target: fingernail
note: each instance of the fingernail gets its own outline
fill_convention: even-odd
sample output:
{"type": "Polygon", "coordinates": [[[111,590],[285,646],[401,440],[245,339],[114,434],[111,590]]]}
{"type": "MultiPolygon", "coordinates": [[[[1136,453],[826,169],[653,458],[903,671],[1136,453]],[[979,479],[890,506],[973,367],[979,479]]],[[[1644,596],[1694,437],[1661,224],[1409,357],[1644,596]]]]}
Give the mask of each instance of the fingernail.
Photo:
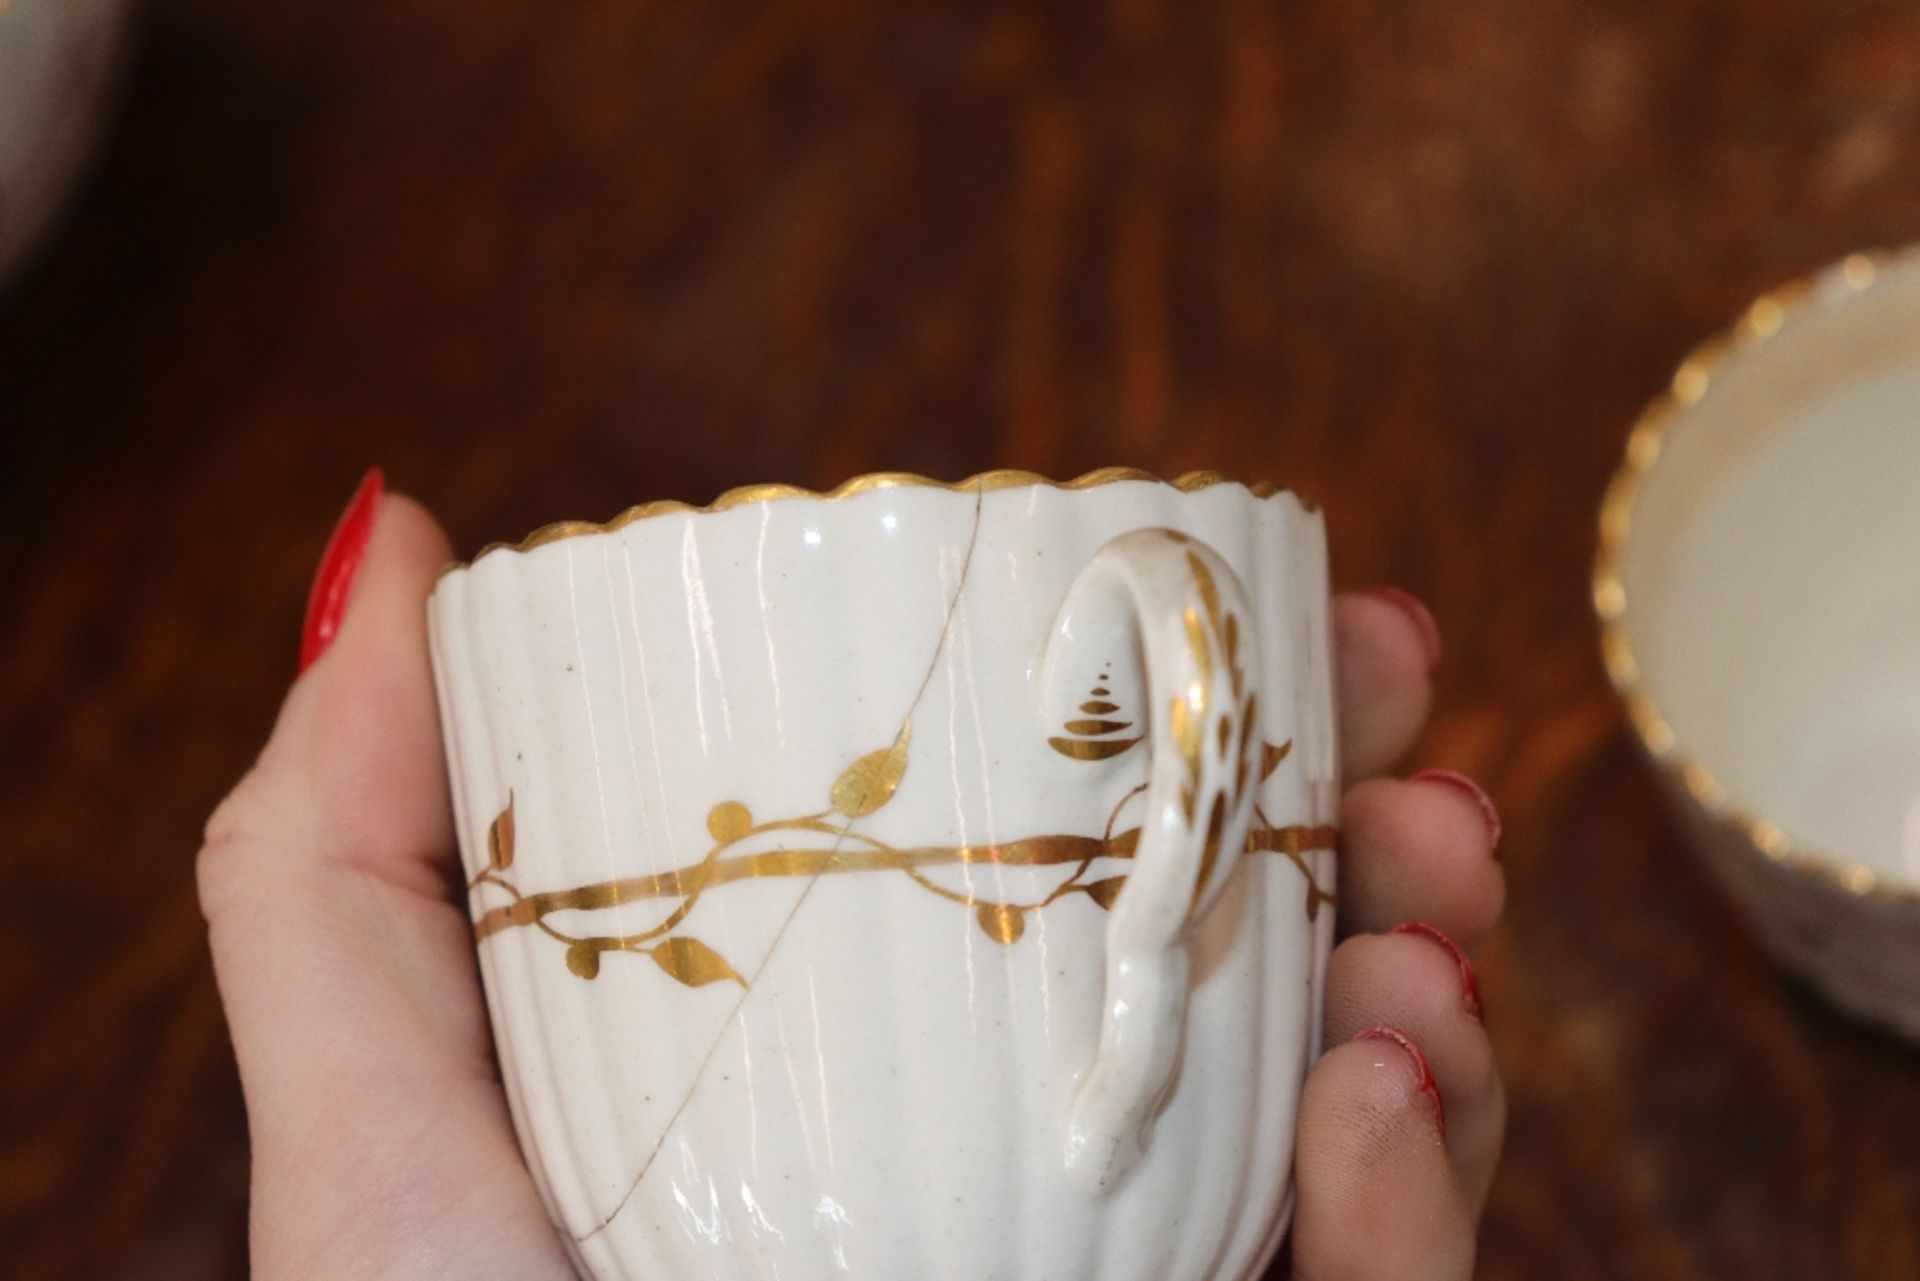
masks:
{"type": "Polygon", "coordinates": [[[303,626],[299,665],[302,673],[318,659],[332,643],[343,620],[353,583],[367,547],[384,488],[384,475],[377,465],[366,472],[328,541],[311,588],[303,626]]]}
{"type": "Polygon", "coordinates": [[[1503,833],[1503,823],[1496,805],[1480,785],[1467,775],[1448,769],[1431,768],[1422,770],[1412,776],[1411,781],[1419,783],[1434,783],[1453,788],[1467,796],[1480,810],[1488,828],[1492,850],[1497,856],[1503,833]]]}
{"type": "Polygon", "coordinates": [[[1469,1012],[1478,1020],[1484,1021],[1484,1005],[1470,959],[1456,941],[1437,927],[1427,922],[1415,919],[1395,927],[1391,932],[1425,938],[1437,944],[1449,953],[1457,964],[1461,976],[1464,1002],[1469,1012]]]}
{"type": "Polygon", "coordinates": [[[1442,655],[1442,637],[1438,623],[1426,605],[1415,595],[1397,587],[1383,586],[1369,590],[1366,594],[1394,606],[1407,615],[1416,628],[1429,673],[1436,668],[1442,655]]]}
{"type": "Polygon", "coordinates": [[[1446,1133],[1445,1109],[1437,1084],[1426,1057],[1417,1043],[1407,1033],[1388,1025],[1375,1025],[1356,1034],[1354,1040],[1377,1040],[1390,1042],[1400,1047],[1411,1059],[1416,1070],[1418,1091],[1429,1099],[1438,1135],[1444,1140],[1446,1133]]]}

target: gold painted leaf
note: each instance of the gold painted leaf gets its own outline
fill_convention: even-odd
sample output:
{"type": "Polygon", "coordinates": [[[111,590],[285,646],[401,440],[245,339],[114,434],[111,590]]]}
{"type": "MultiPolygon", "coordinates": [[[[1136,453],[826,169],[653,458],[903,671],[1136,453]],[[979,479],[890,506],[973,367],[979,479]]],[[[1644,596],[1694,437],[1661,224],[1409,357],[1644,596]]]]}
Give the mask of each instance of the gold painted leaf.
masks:
{"type": "Polygon", "coordinates": [[[984,903],[979,906],[977,916],[980,926],[989,937],[1003,944],[1013,944],[1024,934],[1024,910],[1016,906],[994,903],[984,903]]]}
{"type": "Polygon", "coordinates": [[[864,755],[847,767],[835,782],[830,794],[832,808],[850,818],[858,818],[874,813],[888,802],[899,786],[907,766],[911,725],[908,721],[891,746],[864,755]]]}
{"type": "Polygon", "coordinates": [[[1131,722],[1117,721],[1102,719],[1076,719],[1065,723],[1063,727],[1070,734],[1090,736],[1112,733],[1131,728],[1131,722]]]}
{"type": "Polygon", "coordinates": [[[1116,901],[1127,879],[1124,875],[1111,877],[1085,884],[1082,888],[1086,894],[1103,908],[1110,910],[1116,901]]]}
{"type": "Polygon", "coordinates": [[[1079,704],[1079,710],[1090,715],[1103,716],[1120,710],[1119,706],[1111,702],[1096,700],[1092,700],[1079,704]]]}
{"type": "Polygon", "coordinates": [[[490,826],[488,834],[488,864],[495,870],[504,870],[511,866],[514,856],[515,831],[513,794],[510,790],[507,804],[490,826]]]}
{"type": "Polygon", "coordinates": [[[568,948],[566,954],[566,964],[571,972],[582,979],[592,980],[598,976],[600,965],[600,950],[590,942],[582,940],[572,943],[568,948]]]}
{"type": "Polygon", "coordinates": [[[1182,758],[1186,761],[1190,772],[1197,776],[1199,770],[1204,732],[1200,716],[1195,714],[1186,697],[1176,696],[1172,702],[1170,710],[1171,729],[1182,758]]]}
{"type": "Polygon", "coordinates": [[[1276,746],[1270,743],[1263,746],[1262,764],[1260,777],[1262,781],[1269,777],[1287,757],[1293,745],[1293,740],[1289,739],[1286,743],[1276,746]]]}
{"type": "Polygon", "coordinates": [[[1197,904],[1210,882],[1221,848],[1227,806],[1225,794],[1216,794],[1210,812],[1193,893],[1193,902],[1197,904]]]}
{"type": "Polygon", "coordinates": [[[1190,607],[1184,611],[1183,619],[1191,655],[1199,672],[1198,679],[1202,689],[1210,689],[1213,677],[1212,648],[1202,624],[1198,611],[1190,607]]]}
{"type": "Polygon", "coordinates": [[[1209,622],[1217,633],[1221,627],[1221,608],[1217,584],[1209,568],[1196,552],[1190,550],[1187,555],[1192,573],[1206,609],[1209,622]]]}
{"type": "Polygon", "coordinates": [[[1072,739],[1058,736],[1047,739],[1050,748],[1063,755],[1081,761],[1104,760],[1123,754],[1141,741],[1139,737],[1120,739],[1072,739]]]}
{"type": "Polygon", "coordinates": [[[692,937],[681,936],[668,939],[651,950],[649,954],[658,966],[670,976],[684,985],[696,987],[715,982],[731,980],[745,987],[745,982],[720,954],[707,945],[692,937]]]}
{"type": "Polygon", "coordinates": [[[724,801],[712,807],[707,818],[707,826],[710,833],[717,841],[726,842],[736,841],[749,834],[752,828],[752,816],[747,807],[738,801],[724,801]]]}

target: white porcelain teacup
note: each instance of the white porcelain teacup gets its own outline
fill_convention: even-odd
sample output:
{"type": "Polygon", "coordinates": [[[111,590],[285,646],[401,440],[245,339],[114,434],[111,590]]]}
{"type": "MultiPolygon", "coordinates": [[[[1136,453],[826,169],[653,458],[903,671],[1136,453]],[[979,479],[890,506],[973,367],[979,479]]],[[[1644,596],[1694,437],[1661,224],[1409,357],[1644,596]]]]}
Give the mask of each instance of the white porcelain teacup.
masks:
{"type": "Polygon", "coordinates": [[[1323,523],[1294,498],[1199,474],[1171,484],[1115,469],[1060,486],[1025,473],[992,473],[950,487],[905,476],[865,477],[828,496],[772,486],[733,492],[708,509],[654,503],[604,526],[558,525],[443,576],[429,605],[435,667],[480,961],[511,1107],[534,1178],[581,1271],[594,1277],[1190,1279],[1257,1275],[1285,1231],[1298,1090],[1317,1044],[1322,976],[1330,942],[1336,772],[1323,523]]]}
{"type": "Polygon", "coordinates": [[[1759,299],[1730,333],[1692,354],[1636,428],[1605,508],[1595,589],[1608,665],[1649,752],[1660,762],[1710,864],[1748,910],[1771,951],[1844,1008],[1920,1038],[1920,512],[1920,252],[1880,257],[1855,255],[1818,276],[1759,299]]]}

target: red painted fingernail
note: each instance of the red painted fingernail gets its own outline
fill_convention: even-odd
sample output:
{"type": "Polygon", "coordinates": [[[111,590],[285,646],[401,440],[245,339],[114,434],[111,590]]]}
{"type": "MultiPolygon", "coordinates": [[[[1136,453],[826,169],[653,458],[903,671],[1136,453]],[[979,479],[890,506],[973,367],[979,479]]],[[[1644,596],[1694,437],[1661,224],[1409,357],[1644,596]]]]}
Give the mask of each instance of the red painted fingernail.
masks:
{"type": "Polygon", "coordinates": [[[1366,594],[1394,606],[1406,614],[1413,623],[1420,639],[1428,670],[1436,669],[1442,654],[1442,636],[1438,623],[1426,605],[1415,595],[1397,587],[1383,586],[1369,590],[1366,594]]]}
{"type": "Polygon", "coordinates": [[[1497,855],[1503,833],[1503,823],[1496,805],[1480,785],[1467,775],[1449,769],[1432,768],[1422,770],[1412,776],[1411,781],[1444,785],[1453,788],[1469,797],[1481,811],[1488,829],[1492,848],[1497,855]]]}
{"type": "Polygon", "coordinates": [[[1419,936],[1438,944],[1452,956],[1460,971],[1464,1001],[1469,1012],[1477,1019],[1484,1020],[1484,1005],[1471,962],[1459,944],[1446,933],[1430,923],[1416,919],[1405,922],[1393,929],[1392,933],[1419,936]]]}
{"type": "Polygon", "coordinates": [[[299,666],[303,672],[324,653],[334,640],[345,613],[353,583],[369,541],[384,488],[384,475],[377,466],[366,473],[328,541],[311,588],[303,626],[299,666]]]}
{"type": "Polygon", "coordinates": [[[1446,1133],[1445,1109],[1436,1080],[1420,1047],[1407,1033],[1389,1025],[1375,1025],[1356,1034],[1355,1040],[1382,1040],[1398,1045],[1411,1059],[1416,1069],[1418,1091],[1430,1099],[1436,1128],[1443,1140],[1446,1133]]]}

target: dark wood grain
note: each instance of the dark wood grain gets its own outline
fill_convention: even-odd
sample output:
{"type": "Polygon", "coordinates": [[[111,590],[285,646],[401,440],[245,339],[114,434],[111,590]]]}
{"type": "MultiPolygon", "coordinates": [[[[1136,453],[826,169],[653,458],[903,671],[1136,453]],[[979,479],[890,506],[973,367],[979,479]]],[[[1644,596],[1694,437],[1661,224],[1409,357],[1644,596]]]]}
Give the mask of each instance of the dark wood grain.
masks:
{"type": "Polygon", "coordinates": [[[1920,1278],[1920,1053],[1840,1020],[1779,977],[1686,852],[1602,682],[1584,593],[1596,500],[1631,418],[1688,346],[1768,286],[1856,248],[1920,239],[1920,14],[1907,2],[1303,0],[992,7],[805,0],[690,5],[160,0],[150,7],[114,131],[64,230],[0,299],[0,1267],[13,1277],[238,1277],[244,1274],[245,1125],[191,887],[199,824],[260,742],[290,674],[306,579],[336,511],[369,461],[437,509],[463,549],[562,516],[605,516],[642,497],[703,498],[750,479],[826,484],[863,469],[1217,467],[1302,487],[1331,512],[1342,582],[1401,582],[1434,602],[1449,644],[1425,758],[1479,773],[1506,808],[1512,912],[1482,964],[1492,1028],[1513,1099],[1509,1152],[1487,1216],[1481,1272],[1489,1278],[1920,1278]]]}

